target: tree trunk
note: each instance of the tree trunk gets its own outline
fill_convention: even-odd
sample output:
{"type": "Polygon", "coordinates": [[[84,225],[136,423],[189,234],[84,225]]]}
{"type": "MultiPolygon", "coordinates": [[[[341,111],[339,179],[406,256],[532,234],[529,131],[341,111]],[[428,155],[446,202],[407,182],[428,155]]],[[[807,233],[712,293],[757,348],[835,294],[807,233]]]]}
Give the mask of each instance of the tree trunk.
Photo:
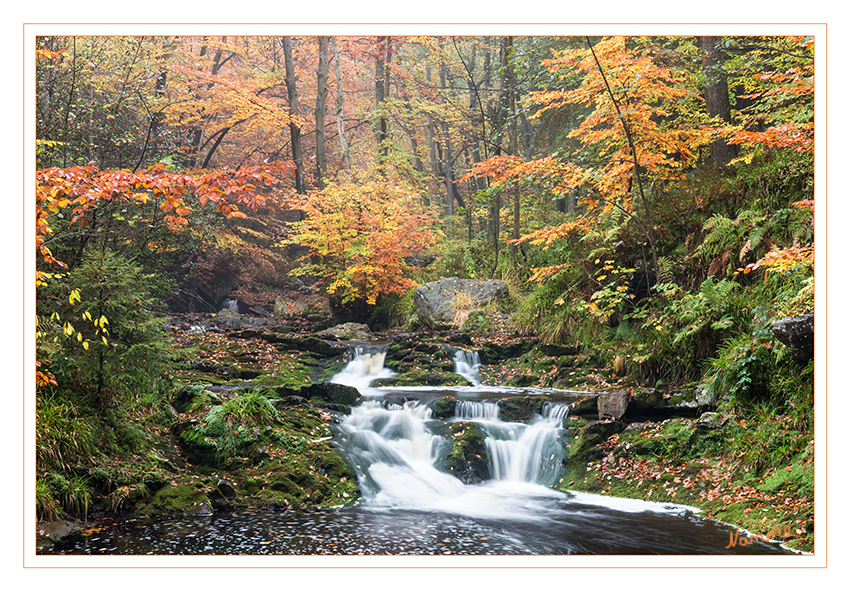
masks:
{"type": "MultiPolygon", "coordinates": [[[[703,73],[706,80],[705,91],[706,108],[710,117],[717,117],[727,123],[731,123],[731,110],[729,100],[729,93],[726,73],[724,67],[726,56],[719,43],[720,37],[704,36],[699,38],[701,48],[703,52],[702,67],[703,73]]],[[[729,163],[738,153],[737,146],[728,144],[724,139],[718,139],[711,143],[711,154],[715,166],[720,167],[729,163]]]]}
{"type": "Polygon", "coordinates": [[[296,85],[295,72],[291,38],[285,36],[280,40],[284,51],[285,67],[285,83],[290,107],[289,111],[290,119],[289,123],[292,154],[296,169],[295,174],[295,188],[297,193],[305,194],[306,190],[300,128],[296,120],[298,112],[298,98],[296,85]]]}
{"type": "MultiPolygon", "coordinates": [[[[510,111],[511,115],[510,130],[510,136],[511,154],[518,157],[518,120],[516,102],[517,90],[516,86],[515,73],[509,56],[513,49],[511,36],[508,42],[509,57],[506,68],[507,74],[510,111]]],[[[520,240],[520,227],[521,197],[518,185],[513,187],[513,230],[512,237],[514,241],[520,240]]],[[[516,261],[517,253],[517,244],[513,242],[510,247],[510,251],[512,260],[516,261]]]]}
{"type": "MultiPolygon", "coordinates": [[[[512,47],[512,37],[502,37],[500,44],[500,88],[499,103],[494,121],[495,131],[495,149],[498,156],[502,150],[501,144],[503,136],[506,116],[510,109],[509,55],[512,47]]],[[[500,250],[499,240],[500,234],[501,195],[496,190],[491,203],[491,217],[494,254],[494,263],[489,277],[494,277],[498,267],[500,250]]]]}
{"type": "MultiPolygon", "coordinates": [[[[444,120],[441,123],[443,150],[443,171],[446,189],[447,221],[449,225],[453,224],[455,189],[453,180],[452,167],[453,160],[451,150],[450,132],[448,121],[444,120]]],[[[440,87],[444,92],[447,88],[447,68],[445,63],[441,57],[439,74],[440,78],[440,87]]],[[[440,43],[441,50],[440,54],[443,55],[442,47],[442,43],[440,43]]]]}
{"type": "Polygon", "coordinates": [[[439,185],[438,181],[440,173],[439,170],[439,163],[437,153],[437,145],[435,125],[432,115],[428,112],[427,117],[428,126],[427,128],[428,134],[429,158],[431,177],[431,185],[433,192],[435,205],[439,205],[439,185]]]}
{"type": "Polygon", "coordinates": [[[332,47],[335,63],[335,73],[337,89],[336,106],[336,116],[338,132],[346,168],[351,169],[351,156],[345,134],[343,113],[344,103],[342,79],[341,66],[341,57],[336,36],[331,38],[332,47]]]}
{"type": "Polygon", "coordinates": [[[378,37],[378,45],[376,57],[375,72],[375,102],[379,115],[376,134],[380,158],[382,162],[388,156],[388,147],[386,143],[388,136],[388,125],[387,116],[384,103],[389,94],[389,71],[390,49],[391,37],[378,37]]]}
{"type": "MultiPolygon", "coordinates": [[[[204,126],[202,125],[193,129],[193,135],[191,144],[190,157],[187,165],[191,168],[196,167],[202,145],[204,126]]],[[[223,53],[220,47],[215,54],[212,67],[210,73],[214,78],[221,68],[234,55],[232,54],[227,58],[222,60],[223,53]]],[[[207,52],[207,46],[203,45],[200,50],[199,55],[201,57],[205,56],[207,52]]],[[[205,126],[211,119],[208,115],[201,118],[205,126]]],[[[207,89],[212,88],[214,83],[207,84],[207,89]]]]}
{"type": "Polygon", "coordinates": [[[317,94],[315,114],[316,130],[316,150],[317,184],[320,189],[325,187],[325,180],[327,173],[327,160],[325,146],[325,115],[327,91],[328,69],[328,56],[327,51],[330,37],[318,37],[319,49],[319,61],[317,75],[317,94]]]}

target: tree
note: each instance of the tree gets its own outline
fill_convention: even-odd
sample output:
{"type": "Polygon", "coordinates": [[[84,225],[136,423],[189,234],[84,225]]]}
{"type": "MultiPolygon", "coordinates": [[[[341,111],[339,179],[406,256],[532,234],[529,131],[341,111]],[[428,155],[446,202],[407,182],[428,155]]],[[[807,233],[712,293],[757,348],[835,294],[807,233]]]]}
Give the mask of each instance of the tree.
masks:
{"type": "MultiPolygon", "coordinates": [[[[289,163],[276,162],[256,167],[248,167],[235,171],[220,171],[199,175],[191,175],[168,172],[163,165],[153,166],[142,172],[132,173],[126,170],[101,171],[94,167],[50,168],[37,171],[36,184],[36,247],[40,257],[36,274],[36,288],[46,288],[49,283],[66,281],[68,264],[54,255],[54,245],[61,245],[64,238],[73,237],[81,230],[97,224],[100,216],[110,223],[116,219],[114,215],[98,216],[104,206],[120,203],[130,209],[135,208],[150,216],[152,212],[143,208],[149,204],[155,205],[152,211],[162,213],[162,218],[134,218],[129,213],[120,220],[128,229],[145,232],[150,222],[163,225],[172,231],[179,231],[190,225],[189,219],[195,211],[210,208],[226,217],[246,217],[239,207],[255,209],[265,198],[257,192],[258,185],[270,186],[278,183],[283,176],[291,173],[293,167],[289,163]],[[58,234],[53,229],[60,220],[64,231],[58,234]]],[[[55,331],[59,330],[67,336],[74,336],[87,349],[86,341],[69,319],[53,317],[55,331]]],[[[38,369],[38,384],[55,383],[50,374],[38,369]]],[[[146,239],[140,246],[144,249],[158,249],[161,245],[146,239]]],[[[80,294],[72,290],[69,299],[71,304],[80,300],[80,294]]],[[[89,242],[84,242],[80,248],[84,251],[89,242]]]]}
{"type": "Polygon", "coordinates": [[[316,126],[316,150],[317,182],[318,188],[324,188],[327,171],[327,161],[325,145],[325,116],[327,92],[328,68],[328,59],[327,52],[330,37],[318,37],[319,51],[319,64],[317,72],[317,94],[315,114],[316,126]]]}
{"type": "MultiPolygon", "coordinates": [[[[710,132],[701,125],[696,106],[700,99],[684,82],[685,73],[655,64],[650,47],[641,41],[612,36],[587,47],[561,50],[543,63],[564,88],[533,92],[530,97],[539,107],[534,116],[538,118],[549,111],[576,104],[585,107],[589,114],[567,135],[578,142],[580,148],[565,161],[551,155],[526,163],[514,157],[482,163],[472,174],[497,170],[503,180],[535,177],[555,195],[567,195],[577,188],[583,189],[580,201],[587,213],[580,218],[557,226],[544,228],[526,235],[522,240],[547,245],[606,220],[616,210],[635,222],[653,250],[654,263],[657,269],[657,256],[654,251],[653,220],[650,204],[642,183],[643,177],[656,181],[670,181],[682,178],[684,169],[696,162],[700,147],[708,142],[710,132]],[[634,207],[635,195],[642,206],[642,217],[634,207]],[[578,86],[573,85],[575,75],[582,80],[578,86]]],[[[557,268],[540,268],[536,277],[546,277],[557,268]]]]}
{"type": "Polygon", "coordinates": [[[350,152],[345,135],[344,115],[344,103],[342,77],[341,55],[339,49],[337,37],[332,37],[332,45],[335,73],[337,87],[336,96],[336,117],[338,134],[343,155],[343,160],[345,168],[350,169],[352,165],[350,152]]]}
{"type": "MultiPolygon", "coordinates": [[[[700,40],[700,46],[703,53],[702,68],[705,79],[705,100],[708,117],[717,118],[724,124],[731,124],[731,111],[729,99],[729,89],[725,69],[726,55],[722,47],[720,37],[702,36],[700,40]]],[[[729,144],[724,137],[720,137],[711,142],[711,155],[715,166],[722,166],[728,163],[737,156],[737,147],[733,144],[729,144]]]]}
{"type": "Polygon", "coordinates": [[[362,315],[373,306],[380,297],[391,294],[401,294],[416,285],[406,274],[410,271],[404,258],[421,252],[434,244],[437,234],[433,227],[437,220],[436,212],[420,210],[418,194],[407,187],[376,172],[373,176],[332,183],[322,190],[315,190],[293,202],[292,207],[304,212],[305,219],[293,225],[294,235],[283,244],[298,244],[309,249],[309,254],[301,259],[302,263],[292,275],[313,277],[331,298],[331,303],[338,315],[345,317],[362,315]]]}
{"type": "Polygon", "coordinates": [[[301,142],[301,129],[297,119],[299,106],[295,72],[295,64],[293,56],[292,41],[290,37],[281,37],[281,43],[285,54],[286,85],[289,102],[289,109],[290,119],[289,124],[293,161],[295,165],[295,191],[303,195],[306,191],[303,156],[301,142]]]}
{"type": "Polygon", "coordinates": [[[749,162],[759,149],[787,148],[802,153],[812,153],[814,149],[814,40],[809,37],[746,38],[729,48],[741,55],[731,60],[730,69],[740,70],[734,79],[745,93],[740,98],[750,102],[742,111],[739,124],[730,128],[727,135],[730,144],[748,147],[753,150],[744,158],[749,162]]]}
{"type": "Polygon", "coordinates": [[[385,101],[389,96],[390,86],[390,71],[389,66],[392,53],[392,37],[378,37],[375,49],[375,105],[378,116],[378,120],[376,128],[376,136],[380,158],[385,159],[390,151],[387,142],[389,138],[388,131],[388,120],[385,101]]]}

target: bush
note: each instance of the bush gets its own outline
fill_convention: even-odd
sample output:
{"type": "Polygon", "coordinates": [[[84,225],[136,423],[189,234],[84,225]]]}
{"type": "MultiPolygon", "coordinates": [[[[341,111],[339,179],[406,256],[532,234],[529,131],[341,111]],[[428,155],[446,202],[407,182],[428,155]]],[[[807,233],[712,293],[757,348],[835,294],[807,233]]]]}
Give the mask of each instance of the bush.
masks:
{"type": "Polygon", "coordinates": [[[161,328],[162,321],[153,317],[153,304],[146,287],[148,279],[137,266],[108,250],[94,250],[87,253],[80,265],[60,280],[54,281],[39,290],[38,311],[41,317],[52,320],[42,324],[46,327],[38,340],[48,348],[53,361],[47,367],[55,376],[59,387],[66,386],[92,394],[102,410],[119,399],[136,400],[144,393],[165,391],[161,384],[167,347],[167,338],[161,328]]]}

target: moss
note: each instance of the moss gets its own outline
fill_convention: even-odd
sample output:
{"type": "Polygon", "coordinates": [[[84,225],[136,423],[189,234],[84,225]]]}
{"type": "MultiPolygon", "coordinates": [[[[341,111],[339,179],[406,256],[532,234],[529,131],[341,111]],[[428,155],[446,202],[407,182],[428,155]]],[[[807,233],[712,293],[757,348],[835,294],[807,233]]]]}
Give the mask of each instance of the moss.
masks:
{"type": "Polygon", "coordinates": [[[194,484],[183,483],[176,486],[167,485],[156,492],[148,505],[141,508],[143,513],[160,513],[167,514],[188,513],[204,503],[209,503],[207,495],[194,484]]]}
{"type": "Polygon", "coordinates": [[[466,484],[474,484],[491,479],[487,449],[485,443],[486,435],[476,423],[468,422],[455,422],[450,425],[449,429],[452,445],[446,459],[446,469],[466,484]]]}
{"type": "Polygon", "coordinates": [[[449,419],[455,415],[457,400],[453,397],[447,396],[439,399],[434,403],[433,413],[436,418],[443,419],[449,419]]]}
{"type": "Polygon", "coordinates": [[[416,370],[399,374],[391,378],[383,378],[374,381],[372,385],[376,387],[385,386],[394,386],[401,387],[426,385],[431,386],[464,386],[468,384],[465,378],[453,372],[440,370],[436,371],[428,371],[416,370]]]}
{"type": "Polygon", "coordinates": [[[701,424],[695,421],[677,419],[656,423],[637,424],[619,432],[604,422],[588,422],[569,420],[572,438],[567,473],[557,487],[563,491],[583,491],[620,497],[691,505],[701,509],[703,517],[723,522],[757,534],[767,535],[772,531],[790,532],[782,540],[787,547],[807,551],[813,550],[814,515],[811,502],[813,490],[813,454],[811,448],[799,454],[787,465],[768,473],[762,481],[757,471],[741,467],[732,454],[735,438],[744,429],[734,421],[714,421],[701,424]]]}
{"type": "Polygon", "coordinates": [[[616,421],[598,421],[587,424],[584,428],[578,429],[571,428],[570,434],[571,438],[569,445],[568,462],[570,472],[578,473],[590,462],[598,460],[604,455],[599,446],[612,435],[621,432],[625,429],[625,425],[616,421]]]}
{"type": "Polygon", "coordinates": [[[509,422],[526,422],[532,418],[535,414],[539,414],[542,408],[543,403],[543,399],[539,397],[519,396],[501,399],[499,402],[499,413],[502,420],[509,422]]]}
{"type": "Polygon", "coordinates": [[[789,464],[774,470],[767,475],[763,484],[757,487],[759,491],[774,493],[781,491],[792,494],[812,496],[814,492],[814,458],[813,449],[810,445],[806,450],[795,456],[789,464]]]}

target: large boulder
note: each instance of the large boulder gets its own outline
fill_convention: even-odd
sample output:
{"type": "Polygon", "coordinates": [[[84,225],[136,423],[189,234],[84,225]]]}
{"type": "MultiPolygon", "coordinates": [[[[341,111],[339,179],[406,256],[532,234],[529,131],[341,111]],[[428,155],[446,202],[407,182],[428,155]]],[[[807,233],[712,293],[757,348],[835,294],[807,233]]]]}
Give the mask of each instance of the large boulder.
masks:
{"type": "Polygon", "coordinates": [[[372,338],[372,334],[368,325],[359,323],[350,322],[348,323],[340,324],[317,333],[316,336],[323,338],[345,340],[367,340],[372,338]]]}
{"type": "Polygon", "coordinates": [[[791,349],[794,359],[805,363],[814,356],[814,313],[810,312],[802,316],[786,317],[775,322],[773,326],[773,333],[776,338],[791,349]]]}
{"type": "Polygon", "coordinates": [[[414,291],[414,303],[415,311],[420,321],[430,328],[435,329],[447,328],[452,325],[459,309],[470,309],[482,306],[491,301],[507,298],[509,294],[508,285],[499,280],[465,279],[450,277],[421,285],[414,291]]]}

